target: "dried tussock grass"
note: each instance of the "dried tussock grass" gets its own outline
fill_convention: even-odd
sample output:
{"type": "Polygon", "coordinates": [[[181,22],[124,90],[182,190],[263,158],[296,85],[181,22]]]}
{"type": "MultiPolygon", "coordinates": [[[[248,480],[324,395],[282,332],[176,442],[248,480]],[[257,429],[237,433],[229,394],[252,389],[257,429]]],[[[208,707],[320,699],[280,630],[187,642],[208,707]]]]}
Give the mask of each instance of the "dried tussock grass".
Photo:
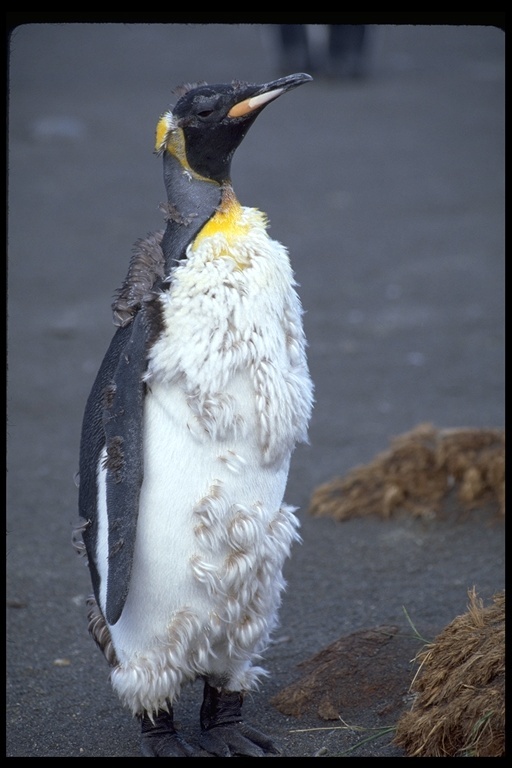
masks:
{"type": "Polygon", "coordinates": [[[389,448],[375,457],[369,464],[356,467],[343,478],[338,477],[316,488],[311,499],[309,511],[313,516],[330,516],[338,520],[346,520],[357,516],[377,515],[388,519],[397,509],[402,509],[417,517],[432,517],[439,513],[442,500],[455,487],[458,501],[464,509],[471,509],[488,502],[497,502],[500,515],[505,515],[505,430],[468,428],[462,429],[438,429],[430,424],[420,424],[411,431],[393,438],[389,448]]]}
{"type": "Polygon", "coordinates": [[[454,619],[433,642],[427,645],[416,657],[419,667],[410,689],[417,695],[411,710],[402,715],[398,722],[395,737],[396,744],[404,749],[408,757],[504,757],[505,744],[505,592],[494,595],[492,606],[484,607],[474,589],[469,591],[468,612],[454,619]]]}

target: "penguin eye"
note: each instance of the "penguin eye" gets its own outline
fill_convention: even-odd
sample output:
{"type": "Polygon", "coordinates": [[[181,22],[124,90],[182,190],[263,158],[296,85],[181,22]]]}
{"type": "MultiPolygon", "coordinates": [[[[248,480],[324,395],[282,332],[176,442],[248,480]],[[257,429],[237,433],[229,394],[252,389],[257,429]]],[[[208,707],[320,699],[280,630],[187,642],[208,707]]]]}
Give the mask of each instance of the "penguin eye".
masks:
{"type": "Polygon", "coordinates": [[[197,119],[204,120],[213,119],[217,117],[222,106],[221,100],[217,97],[208,96],[200,99],[195,106],[195,115],[197,119]]]}

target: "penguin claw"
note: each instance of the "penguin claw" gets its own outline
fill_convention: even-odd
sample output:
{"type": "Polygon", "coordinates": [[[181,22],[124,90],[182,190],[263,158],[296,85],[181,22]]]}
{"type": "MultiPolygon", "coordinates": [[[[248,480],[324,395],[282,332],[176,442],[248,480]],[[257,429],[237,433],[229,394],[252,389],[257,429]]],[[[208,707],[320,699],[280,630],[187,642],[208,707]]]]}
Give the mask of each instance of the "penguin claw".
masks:
{"type": "Polygon", "coordinates": [[[243,722],[228,724],[221,724],[202,731],[199,741],[200,747],[212,755],[223,757],[240,756],[259,757],[267,755],[281,755],[280,751],[267,736],[243,722]]]}
{"type": "Polygon", "coordinates": [[[241,712],[243,697],[241,691],[230,691],[217,688],[205,681],[204,695],[200,713],[201,733],[199,740],[200,747],[212,755],[221,757],[242,756],[259,757],[267,755],[281,755],[280,751],[267,736],[243,721],[241,712]]]}
{"type": "Polygon", "coordinates": [[[141,752],[143,756],[152,757],[188,757],[199,756],[199,753],[189,744],[176,733],[172,734],[156,734],[153,736],[146,735],[142,737],[141,744],[141,752]]]}
{"type": "Polygon", "coordinates": [[[168,713],[162,710],[152,719],[147,716],[142,717],[141,746],[142,756],[153,757],[186,757],[199,756],[199,753],[179,735],[174,726],[172,710],[168,713]]]}

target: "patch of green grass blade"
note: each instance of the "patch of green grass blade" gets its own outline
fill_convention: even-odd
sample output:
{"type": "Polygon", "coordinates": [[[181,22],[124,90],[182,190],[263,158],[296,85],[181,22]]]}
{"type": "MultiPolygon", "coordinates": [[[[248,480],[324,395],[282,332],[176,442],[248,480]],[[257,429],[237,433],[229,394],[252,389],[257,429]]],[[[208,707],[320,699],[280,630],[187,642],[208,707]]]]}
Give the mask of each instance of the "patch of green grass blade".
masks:
{"type": "Polygon", "coordinates": [[[390,733],[394,733],[396,726],[387,726],[371,728],[367,728],[362,726],[352,725],[346,723],[340,718],[343,723],[341,726],[330,726],[301,729],[295,729],[289,732],[308,732],[326,730],[326,731],[345,730],[353,732],[373,732],[361,739],[356,743],[338,755],[336,756],[344,756],[357,749],[365,744],[380,738],[390,733]]]}
{"type": "Polygon", "coordinates": [[[413,631],[414,637],[418,639],[425,644],[429,644],[431,642],[423,637],[416,628],[405,607],[406,606],[402,606],[403,611],[405,615],[406,619],[413,631]]]}
{"type": "Polygon", "coordinates": [[[375,732],[360,740],[349,748],[341,753],[340,756],[345,756],[350,753],[364,745],[377,739],[381,738],[386,735],[390,733],[394,733],[396,729],[396,726],[389,726],[385,727],[364,729],[359,730],[364,730],[375,731],[375,732]]]}
{"type": "Polygon", "coordinates": [[[480,717],[471,730],[471,738],[470,743],[460,750],[459,757],[478,757],[478,741],[483,730],[489,724],[491,719],[494,714],[494,710],[490,710],[480,717]]]}

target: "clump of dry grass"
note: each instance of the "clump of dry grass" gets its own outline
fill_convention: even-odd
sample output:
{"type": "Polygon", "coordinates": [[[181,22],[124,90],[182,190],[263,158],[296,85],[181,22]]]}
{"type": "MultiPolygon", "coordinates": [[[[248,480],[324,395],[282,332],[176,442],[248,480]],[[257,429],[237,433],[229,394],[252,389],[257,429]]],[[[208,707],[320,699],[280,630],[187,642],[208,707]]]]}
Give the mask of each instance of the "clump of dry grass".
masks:
{"type": "Polygon", "coordinates": [[[356,467],[344,477],[338,477],[316,488],[311,499],[309,511],[313,516],[330,516],[338,520],[346,520],[356,516],[373,515],[388,518],[398,509],[402,509],[417,517],[432,517],[439,513],[442,501],[452,489],[456,489],[457,499],[463,509],[471,509],[489,501],[497,502],[500,514],[505,515],[505,430],[491,429],[437,429],[430,424],[421,424],[414,429],[392,439],[389,449],[379,454],[369,464],[356,467]]]}
{"type": "Polygon", "coordinates": [[[420,666],[411,686],[416,698],[410,711],[403,714],[397,724],[395,743],[406,751],[408,757],[504,757],[505,744],[505,592],[494,595],[492,606],[485,607],[473,588],[469,593],[468,612],[454,619],[433,642],[427,645],[416,658],[420,666]]]}

